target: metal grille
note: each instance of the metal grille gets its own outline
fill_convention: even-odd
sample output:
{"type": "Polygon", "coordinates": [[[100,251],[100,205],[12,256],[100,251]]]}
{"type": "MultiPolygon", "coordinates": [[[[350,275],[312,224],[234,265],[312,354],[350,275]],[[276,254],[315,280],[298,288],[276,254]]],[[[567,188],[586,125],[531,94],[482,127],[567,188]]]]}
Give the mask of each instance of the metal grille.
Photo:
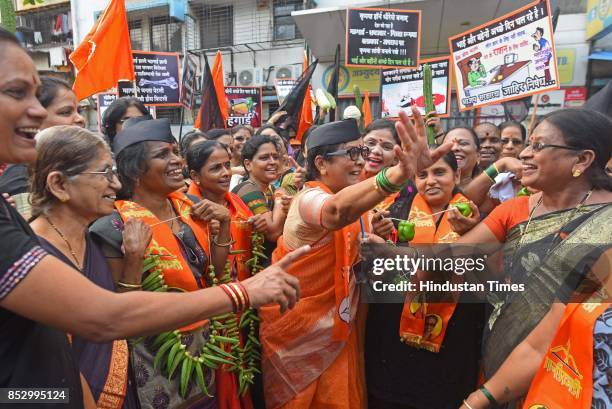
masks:
{"type": "Polygon", "coordinates": [[[132,20],[128,22],[128,26],[130,35],[131,48],[134,50],[143,50],[143,33],[142,20],[132,20]]]}
{"type": "Polygon", "coordinates": [[[16,24],[19,38],[25,46],[35,48],[38,46],[43,47],[51,45],[72,45],[73,41],[72,34],[72,22],[70,16],[70,9],[63,7],[49,10],[37,11],[22,14],[16,17],[16,24]]]}
{"type": "Polygon", "coordinates": [[[180,24],[175,22],[168,16],[162,16],[158,17],[152,17],[150,20],[150,28],[151,50],[155,51],[178,52],[182,52],[182,28],[180,24]]]}
{"type": "Polygon", "coordinates": [[[291,15],[292,11],[302,10],[304,7],[304,2],[301,0],[274,0],[273,5],[273,37],[275,41],[290,40],[301,38],[303,38],[296,24],[294,19],[291,15]]]}
{"type": "Polygon", "coordinates": [[[202,8],[200,21],[201,39],[201,48],[214,48],[226,46],[233,44],[233,6],[227,5],[225,6],[205,6],[202,8]]]}

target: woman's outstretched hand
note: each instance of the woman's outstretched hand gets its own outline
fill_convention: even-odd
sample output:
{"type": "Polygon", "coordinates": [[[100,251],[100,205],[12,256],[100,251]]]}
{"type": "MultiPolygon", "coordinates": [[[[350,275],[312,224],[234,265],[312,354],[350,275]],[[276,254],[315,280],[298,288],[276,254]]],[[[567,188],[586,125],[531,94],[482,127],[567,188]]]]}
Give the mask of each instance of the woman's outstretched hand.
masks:
{"type": "Polygon", "coordinates": [[[431,150],[428,145],[426,132],[423,118],[416,107],[411,107],[414,120],[414,124],[409,115],[404,111],[399,112],[400,119],[396,124],[396,128],[401,142],[401,146],[395,146],[395,153],[398,160],[398,164],[390,168],[387,174],[389,181],[394,184],[401,185],[406,181],[414,177],[418,171],[425,169],[433,164],[451,150],[452,146],[452,142],[448,141],[436,148],[431,150]]]}

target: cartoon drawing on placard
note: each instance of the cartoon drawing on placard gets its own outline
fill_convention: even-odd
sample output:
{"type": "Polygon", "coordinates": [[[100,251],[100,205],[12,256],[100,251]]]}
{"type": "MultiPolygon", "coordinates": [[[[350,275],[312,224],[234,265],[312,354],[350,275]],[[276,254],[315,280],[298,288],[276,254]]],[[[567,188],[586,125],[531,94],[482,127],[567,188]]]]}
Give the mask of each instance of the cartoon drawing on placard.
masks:
{"type": "Polygon", "coordinates": [[[544,31],[542,27],[537,27],[535,32],[530,36],[537,42],[533,44],[534,55],[534,59],[536,66],[536,71],[540,71],[543,70],[545,79],[546,82],[550,81],[551,77],[550,72],[550,61],[552,57],[552,49],[550,45],[549,41],[544,38],[544,31]]]}

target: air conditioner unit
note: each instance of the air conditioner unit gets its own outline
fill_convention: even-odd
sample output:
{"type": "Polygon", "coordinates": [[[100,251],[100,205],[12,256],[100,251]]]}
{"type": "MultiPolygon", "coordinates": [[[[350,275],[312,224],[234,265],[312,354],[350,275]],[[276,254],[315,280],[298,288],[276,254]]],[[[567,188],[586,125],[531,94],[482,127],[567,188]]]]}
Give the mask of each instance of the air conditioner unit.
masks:
{"type": "Polygon", "coordinates": [[[265,79],[262,68],[257,67],[253,67],[240,70],[237,73],[237,77],[236,81],[238,86],[260,86],[264,85],[265,79]]]}
{"type": "Polygon", "coordinates": [[[275,68],[274,77],[276,79],[298,79],[302,72],[302,64],[294,64],[296,65],[278,66],[275,68]]]}

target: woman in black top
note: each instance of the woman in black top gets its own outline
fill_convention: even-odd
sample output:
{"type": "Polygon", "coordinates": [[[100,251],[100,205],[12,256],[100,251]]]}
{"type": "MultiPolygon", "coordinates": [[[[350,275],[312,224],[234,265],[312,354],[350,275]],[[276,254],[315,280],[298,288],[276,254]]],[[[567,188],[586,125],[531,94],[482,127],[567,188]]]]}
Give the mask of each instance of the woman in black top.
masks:
{"type": "MultiPolygon", "coordinates": [[[[44,387],[69,388],[69,403],[47,404],[46,407],[81,408],[84,402],[77,366],[72,357],[65,332],[99,341],[156,333],[231,311],[233,304],[220,287],[183,294],[158,294],[143,292],[116,294],[99,288],[78,272],[52,256],[40,247],[32,231],[19,214],[0,197],[0,311],[0,388],[39,388],[44,387]]],[[[35,97],[39,81],[33,62],[12,34],[0,28],[0,110],[0,162],[13,163],[32,163],[36,156],[34,136],[46,116],[46,112],[35,97]]],[[[297,280],[282,271],[294,259],[309,250],[305,247],[294,253],[285,260],[244,282],[252,306],[279,302],[283,310],[294,305],[299,293],[297,280]]],[[[85,404],[94,405],[90,395],[85,404]]],[[[24,404],[23,408],[41,406],[24,404]]]]}

